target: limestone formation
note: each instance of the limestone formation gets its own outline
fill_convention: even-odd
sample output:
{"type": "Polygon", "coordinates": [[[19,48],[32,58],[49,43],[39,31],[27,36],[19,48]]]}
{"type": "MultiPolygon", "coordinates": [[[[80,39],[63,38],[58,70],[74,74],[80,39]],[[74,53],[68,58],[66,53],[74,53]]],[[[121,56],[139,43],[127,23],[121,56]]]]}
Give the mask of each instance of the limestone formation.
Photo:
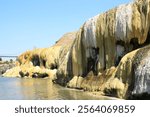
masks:
{"type": "Polygon", "coordinates": [[[150,14],[149,7],[150,2],[149,0],[141,1],[143,0],[139,0],[132,3],[124,5],[122,5],[116,8],[112,9],[105,13],[96,16],[87,21],[80,29],[76,37],[75,44],[73,45],[72,54],[72,61],[73,75],[79,76],[85,76],[91,70],[97,73],[100,71],[104,71],[104,70],[109,68],[112,66],[116,65],[123,56],[136,48],[136,41],[139,46],[145,43],[148,35],[149,27],[149,18],[150,14]]]}
{"type": "Polygon", "coordinates": [[[132,91],[132,95],[138,96],[136,95],[148,94],[149,96],[150,92],[150,46],[149,46],[147,47],[146,47],[142,49],[140,50],[142,51],[137,52],[136,56],[135,54],[133,65],[134,69],[133,76],[134,74],[134,86],[132,91]]]}
{"type": "Polygon", "coordinates": [[[122,90],[123,92],[121,97],[124,98],[132,98],[137,96],[137,97],[141,95],[149,94],[150,93],[149,86],[150,79],[149,78],[149,57],[150,45],[147,46],[139,49],[138,49],[129,53],[123,57],[120,63],[117,68],[115,75],[124,85],[125,86],[123,90],[122,90]]]}
{"type": "Polygon", "coordinates": [[[65,67],[68,61],[67,57],[68,57],[69,54],[68,53],[75,38],[76,32],[71,32],[73,33],[68,33],[63,36],[59,41],[57,41],[55,45],[51,47],[47,48],[41,48],[27,51],[20,55],[17,59],[16,63],[16,67],[13,68],[7,71],[3,75],[3,76],[8,77],[23,77],[21,76],[28,77],[37,77],[41,76],[44,77],[49,77],[53,79],[55,79],[57,70],[59,67],[59,71],[63,71],[66,76],[67,74],[67,67],[65,67]],[[26,75],[27,74],[29,75],[26,75]]]}

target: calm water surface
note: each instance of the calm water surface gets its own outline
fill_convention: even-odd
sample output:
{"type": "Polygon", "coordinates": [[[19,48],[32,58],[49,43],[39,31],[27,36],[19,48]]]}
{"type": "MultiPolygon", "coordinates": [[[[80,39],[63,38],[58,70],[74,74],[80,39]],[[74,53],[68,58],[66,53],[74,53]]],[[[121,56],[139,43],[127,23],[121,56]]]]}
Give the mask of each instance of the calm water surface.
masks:
{"type": "Polygon", "coordinates": [[[105,99],[109,99],[105,97],[99,97],[91,95],[90,95],[86,92],[81,91],[77,90],[74,90],[62,87],[58,85],[52,83],[50,79],[30,79],[12,78],[6,78],[0,77],[0,100],[92,100],[105,99]]]}

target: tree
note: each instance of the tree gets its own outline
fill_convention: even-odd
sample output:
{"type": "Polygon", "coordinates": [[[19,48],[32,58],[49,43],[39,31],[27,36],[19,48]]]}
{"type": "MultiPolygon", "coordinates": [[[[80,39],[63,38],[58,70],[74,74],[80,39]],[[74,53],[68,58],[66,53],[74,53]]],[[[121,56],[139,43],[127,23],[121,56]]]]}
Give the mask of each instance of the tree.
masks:
{"type": "Polygon", "coordinates": [[[10,62],[13,63],[13,59],[10,59],[10,62]]]}

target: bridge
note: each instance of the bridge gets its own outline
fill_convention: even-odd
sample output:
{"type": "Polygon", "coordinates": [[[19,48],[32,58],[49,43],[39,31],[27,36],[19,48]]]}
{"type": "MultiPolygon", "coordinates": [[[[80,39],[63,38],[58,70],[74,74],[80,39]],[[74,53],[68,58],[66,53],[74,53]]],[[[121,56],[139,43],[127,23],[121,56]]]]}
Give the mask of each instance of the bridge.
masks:
{"type": "Polygon", "coordinates": [[[0,56],[0,58],[17,58],[19,56],[0,56]]]}
{"type": "Polygon", "coordinates": [[[4,61],[9,60],[13,59],[11,60],[16,60],[18,56],[12,56],[8,55],[2,56],[0,54],[0,61],[4,60],[4,61]]]}

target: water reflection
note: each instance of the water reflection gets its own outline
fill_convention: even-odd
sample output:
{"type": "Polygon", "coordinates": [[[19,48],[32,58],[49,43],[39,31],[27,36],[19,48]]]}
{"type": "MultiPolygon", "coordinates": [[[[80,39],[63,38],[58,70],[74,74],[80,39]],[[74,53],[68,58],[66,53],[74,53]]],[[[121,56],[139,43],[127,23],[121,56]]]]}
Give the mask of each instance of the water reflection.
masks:
{"type": "Polygon", "coordinates": [[[21,90],[22,94],[25,99],[50,99],[54,98],[53,96],[57,95],[58,89],[56,87],[58,86],[53,86],[53,85],[50,80],[44,79],[22,79],[20,83],[19,81],[20,85],[19,88],[20,86],[21,90]]]}
{"type": "Polygon", "coordinates": [[[74,90],[62,87],[58,85],[52,83],[50,79],[29,79],[11,78],[0,78],[0,99],[13,100],[42,100],[46,99],[55,100],[86,100],[103,99],[107,99],[102,97],[103,98],[93,96],[86,93],[78,90],[74,90]]]}

